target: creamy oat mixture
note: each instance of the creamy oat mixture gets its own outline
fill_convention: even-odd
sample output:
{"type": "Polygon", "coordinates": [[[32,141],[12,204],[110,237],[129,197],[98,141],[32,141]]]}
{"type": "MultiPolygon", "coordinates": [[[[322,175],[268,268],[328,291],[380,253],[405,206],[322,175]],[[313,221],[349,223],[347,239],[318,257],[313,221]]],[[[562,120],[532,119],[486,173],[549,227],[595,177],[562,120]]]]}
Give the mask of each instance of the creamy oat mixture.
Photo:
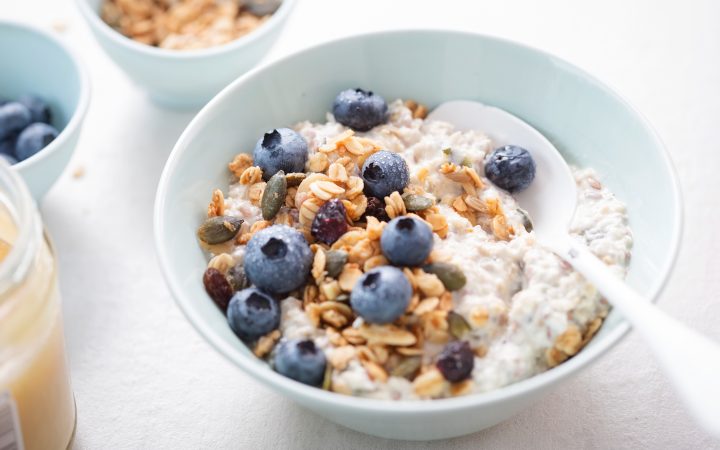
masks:
{"type": "MultiPolygon", "coordinates": [[[[273,345],[280,339],[310,338],[325,352],[329,366],[324,388],[351,395],[387,399],[420,399],[449,397],[498,388],[547,370],[577,353],[599,328],[610,307],[584,279],[553,254],[537,246],[529,222],[510,194],[493,186],[483,175],[485,156],[494,149],[492,141],[480,131],[458,132],[448,123],[423,120],[423,107],[397,100],[389,105],[389,122],[364,133],[354,133],[328,115],[326,123],[301,122],[294,127],[309,144],[308,174],[302,184],[289,188],[284,204],[274,221],[299,228],[312,243],[308,225],[324,198],[341,198],[356,225],[331,246],[311,244],[315,257],[310,284],[303,290],[281,301],[280,329],[260,339],[254,349],[257,356],[271,358],[273,345]],[[435,196],[436,206],[414,213],[433,227],[434,246],[429,260],[456,264],[468,280],[462,288],[449,293],[436,276],[419,269],[404,269],[415,290],[406,314],[393,325],[370,325],[354,315],[348,304],[348,293],[363,270],[388,263],[379,250],[378,238],[385,224],[370,216],[366,224],[362,216],[367,205],[358,172],[363,160],[379,148],[402,154],[412,175],[406,192],[435,196]],[[475,356],[471,378],[455,383],[447,382],[432,363],[445,344],[460,336],[470,343],[475,356]],[[338,277],[328,277],[325,255],[331,249],[345,250],[350,258],[338,277]],[[309,186],[320,181],[329,181],[318,188],[309,186]]],[[[592,169],[572,169],[578,186],[578,208],[570,231],[622,277],[629,262],[632,237],[624,205],[602,186],[592,169]]],[[[215,255],[209,266],[224,269],[242,263],[245,245],[254,232],[271,225],[262,219],[260,203],[265,183],[248,155],[240,155],[229,165],[236,178],[226,195],[216,190],[207,214],[241,217],[244,221],[235,242],[210,249],[215,255]]],[[[384,199],[389,218],[408,213],[399,192],[384,199]]]]}

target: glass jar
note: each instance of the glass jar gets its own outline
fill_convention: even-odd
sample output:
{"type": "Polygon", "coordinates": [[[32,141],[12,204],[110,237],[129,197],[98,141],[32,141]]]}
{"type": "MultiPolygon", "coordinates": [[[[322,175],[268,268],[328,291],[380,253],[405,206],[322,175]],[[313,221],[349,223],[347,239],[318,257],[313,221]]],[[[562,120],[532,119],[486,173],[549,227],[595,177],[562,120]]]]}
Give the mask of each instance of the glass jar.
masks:
{"type": "Polygon", "coordinates": [[[1,160],[0,165],[0,448],[35,450],[66,449],[69,445],[75,429],[75,405],[71,390],[65,353],[64,340],[55,258],[51,244],[44,233],[40,216],[24,182],[5,162],[1,160]]]}

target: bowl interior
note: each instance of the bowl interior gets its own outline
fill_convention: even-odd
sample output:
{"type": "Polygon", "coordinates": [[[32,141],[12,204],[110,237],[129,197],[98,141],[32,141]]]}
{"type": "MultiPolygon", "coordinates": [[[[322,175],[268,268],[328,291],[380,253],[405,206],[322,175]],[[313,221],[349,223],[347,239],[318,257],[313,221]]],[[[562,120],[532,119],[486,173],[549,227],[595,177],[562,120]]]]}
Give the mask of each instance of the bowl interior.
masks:
{"type": "Polygon", "coordinates": [[[75,63],[62,46],[45,34],[19,24],[0,21],[0,61],[4,62],[0,71],[0,97],[14,99],[25,94],[34,94],[48,102],[52,113],[52,123],[60,132],[67,126],[78,106],[81,98],[82,85],[81,76],[75,63]]]}
{"type": "MultiPolygon", "coordinates": [[[[502,40],[464,33],[416,31],[372,34],[340,40],[312,48],[252,72],[229,86],[207,105],[184,132],[169,160],[158,191],[156,210],[156,237],[160,259],[169,285],[185,313],[206,338],[231,359],[251,372],[261,365],[227,327],[224,316],[208,300],[200,280],[207,261],[196,242],[195,231],[202,219],[213,188],[229,186],[227,164],[237,152],[250,152],[259,135],[270,128],[291,125],[301,120],[323,121],[336,93],[351,86],[374,90],[389,100],[398,98],[418,100],[432,108],[440,102],[455,99],[469,99],[504,108],[526,120],[546,135],[571,163],[595,168],[617,196],[626,202],[636,239],[628,281],[639,293],[652,298],[660,291],[673,262],[680,232],[680,204],[674,174],[661,144],[641,117],[602,84],[570,64],[541,52],[502,40]]],[[[599,334],[579,356],[542,376],[548,377],[588,362],[619,339],[622,320],[612,312],[599,334]]],[[[275,378],[268,368],[264,381],[279,386],[292,382],[275,378]]]]}

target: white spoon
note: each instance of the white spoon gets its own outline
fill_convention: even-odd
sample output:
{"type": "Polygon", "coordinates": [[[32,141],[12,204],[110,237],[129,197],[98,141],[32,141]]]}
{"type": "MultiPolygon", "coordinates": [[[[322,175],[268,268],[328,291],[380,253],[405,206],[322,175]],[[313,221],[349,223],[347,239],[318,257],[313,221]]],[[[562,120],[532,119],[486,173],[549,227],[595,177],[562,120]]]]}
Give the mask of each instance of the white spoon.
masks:
{"type": "Polygon", "coordinates": [[[667,315],[630,288],[586,247],[570,237],[568,229],[576,207],[576,185],[568,166],[558,151],[543,135],[522,120],[503,110],[470,101],[450,101],[440,105],[428,116],[427,120],[441,120],[455,125],[458,130],[480,130],[488,133],[497,147],[510,144],[518,145],[528,150],[536,163],[536,177],[528,189],[516,195],[519,205],[529,213],[538,243],[551,250],[570,264],[580,273],[643,335],[691,411],[703,427],[716,436],[720,436],[720,346],[667,315]]]}

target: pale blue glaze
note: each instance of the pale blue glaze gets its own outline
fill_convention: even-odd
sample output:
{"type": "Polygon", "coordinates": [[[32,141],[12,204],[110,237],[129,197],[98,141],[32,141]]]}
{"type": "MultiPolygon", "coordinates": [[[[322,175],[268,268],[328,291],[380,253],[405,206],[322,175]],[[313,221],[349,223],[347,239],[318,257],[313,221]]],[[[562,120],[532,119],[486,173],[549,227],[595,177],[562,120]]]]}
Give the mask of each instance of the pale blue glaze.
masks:
{"type": "Polygon", "coordinates": [[[294,5],[295,0],[284,0],[282,5],[268,21],[249,34],[227,44],[206,49],[192,50],[169,50],[142,44],[124,36],[102,21],[98,14],[102,0],[76,0],[81,13],[101,47],[117,65],[134,83],[147,92],[155,102],[164,106],[177,109],[198,108],[204,104],[231,81],[253,67],[263,58],[277,38],[294,5]]]}
{"type": "Polygon", "coordinates": [[[477,35],[442,31],[410,31],[381,33],[343,39],[312,48],[256,70],[235,81],[203,109],[183,133],[169,159],[159,185],[155,213],[156,244],[161,264],[174,297],[194,326],[221,353],[259,381],[335,422],[378,436],[408,439],[438,439],[469,433],[495,424],[524,408],[601,355],[620,339],[629,326],[612,312],[596,338],[581,353],[555,369],[507,387],[479,395],[420,403],[379,401],[342,396],[301,385],[276,374],[249,352],[230,330],[224,318],[205,293],[201,280],[207,261],[195,238],[195,230],[202,220],[213,188],[229,186],[227,164],[238,151],[250,152],[261,133],[274,127],[289,126],[304,118],[322,122],[337,92],[346,88],[360,87],[376,91],[387,99],[414,99],[432,107],[441,102],[456,99],[475,100],[509,110],[545,133],[571,163],[597,168],[603,182],[626,203],[636,240],[628,283],[650,299],[656,298],[669,275],[678,248],[681,229],[681,200],[674,172],[665,149],[646,121],[628,104],[596,79],[557,57],[507,41],[477,35]]]}
{"type": "Polygon", "coordinates": [[[36,201],[40,200],[50,188],[66,167],[75,148],[89,101],[90,93],[89,81],[84,70],[69,49],[62,44],[56,37],[47,32],[27,25],[6,21],[0,21],[0,97],[15,99],[24,94],[35,94],[47,101],[52,111],[52,124],[60,131],[60,135],[44,149],[31,157],[12,166],[22,175],[36,201]]]}

